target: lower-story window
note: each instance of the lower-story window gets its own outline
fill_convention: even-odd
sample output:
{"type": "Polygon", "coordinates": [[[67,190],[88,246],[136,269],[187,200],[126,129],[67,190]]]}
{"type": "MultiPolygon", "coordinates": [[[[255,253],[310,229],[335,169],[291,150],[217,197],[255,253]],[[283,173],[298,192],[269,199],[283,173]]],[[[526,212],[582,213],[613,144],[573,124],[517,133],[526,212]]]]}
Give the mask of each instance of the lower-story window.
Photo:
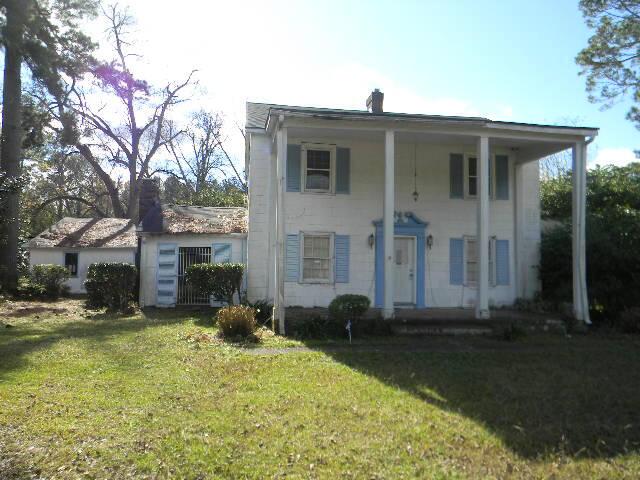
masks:
{"type": "MultiPolygon", "coordinates": [[[[478,250],[476,237],[472,236],[467,236],[463,238],[465,243],[464,249],[465,267],[465,284],[471,286],[476,285],[478,280],[478,250]]],[[[489,284],[495,286],[496,282],[496,265],[495,261],[496,237],[490,237],[489,242],[488,258],[489,278],[489,284]]]]}
{"type": "Polygon", "coordinates": [[[332,270],[332,260],[333,255],[332,248],[332,233],[302,233],[302,250],[301,254],[302,260],[302,281],[307,282],[331,282],[333,277],[332,270]]]}
{"type": "Polygon", "coordinates": [[[78,277],[78,253],[73,253],[65,253],[65,266],[69,272],[70,277],[78,277]]]}

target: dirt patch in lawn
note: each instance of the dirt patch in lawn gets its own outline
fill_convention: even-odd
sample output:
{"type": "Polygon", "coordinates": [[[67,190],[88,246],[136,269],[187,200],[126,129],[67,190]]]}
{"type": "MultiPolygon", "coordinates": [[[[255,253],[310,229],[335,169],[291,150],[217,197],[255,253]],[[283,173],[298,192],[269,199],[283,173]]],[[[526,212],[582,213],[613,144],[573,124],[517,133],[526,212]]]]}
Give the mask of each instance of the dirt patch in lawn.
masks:
{"type": "Polygon", "coordinates": [[[6,300],[0,304],[0,323],[1,319],[33,317],[37,319],[42,316],[57,315],[64,315],[77,314],[84,311],[84,300],[76,299],[64,299],[50,302],[43,301],[17,300],[6,300]]]}

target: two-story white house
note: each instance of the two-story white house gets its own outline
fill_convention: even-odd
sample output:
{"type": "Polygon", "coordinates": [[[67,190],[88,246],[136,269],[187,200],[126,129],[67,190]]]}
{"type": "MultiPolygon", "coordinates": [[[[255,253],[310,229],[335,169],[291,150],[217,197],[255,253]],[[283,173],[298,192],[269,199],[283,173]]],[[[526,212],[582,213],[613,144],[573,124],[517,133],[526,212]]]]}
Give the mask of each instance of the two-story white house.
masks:
{"type": "Polygon", "coordinates": [[[337,294],[366,294],[387,319],[399,308],[474,308],[476,318],[488,318],[490,306],[511,305],[518,297],[531,298],[539,289],[538,273],[540,234],[539,159],[566,149],[573,149],[574,183],[574,310],[577,319],[589,322],[585,275],[584,240],[586,149],[598,129],[503,122],[480,118],[388,113],[383,111],[383,94],[377,90],[367,99],[367,111],[359,111],[247,103],[246,168],[249,182],[248,273],[248,295],[250,300],[266,299],[274,301],[274,315],[282,332],[286,306],[326,307],[337,294]]]}

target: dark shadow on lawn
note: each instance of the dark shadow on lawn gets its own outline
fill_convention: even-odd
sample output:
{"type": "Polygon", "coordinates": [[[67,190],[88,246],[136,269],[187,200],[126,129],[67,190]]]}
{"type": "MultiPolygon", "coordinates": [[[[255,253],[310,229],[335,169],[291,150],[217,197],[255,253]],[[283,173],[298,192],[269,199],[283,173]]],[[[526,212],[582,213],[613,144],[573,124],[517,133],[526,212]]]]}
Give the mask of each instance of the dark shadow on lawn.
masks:
{"type": "Polygon", "coordinates": [[[143,312],[143,319],[135,314],[125,315],[87,310],[90,317],[80,320],[64,322],[48,328],[42,326],[43,320],[33,320],[31,324],[21,324],[8,329],[3,328],[0,332],[0,380],[9,372],[24,365],[26,356],[30,353],[37,350],[50,347],[60,341],[68,338],[89,339],[100,341],[106,341],[116,335],[130,333],[169,324],[182,323],[188,319],[195,319],[194,323],[199,326],[212,326],[211,312],[204,310],[158,309],[148,309],[143,312]]]}
{"type": "Polygon", "coordinates": [[[447,352],[403,352],[401,348],[376,352],[328,348],[309,343],[309,347],[323,352],[345,365],[397,388],[401,388],[423,401],[442,409],[464,415],[496,434],[513,451],[523,457],[532,459],[557,454],[575,457],[609,458],[640,450],[640,353],[637,342],[623,339],[603,339],[582,337],[537,348],[501,349],[498,341],[494,351],[488,349],[472,351],[464,348],[464,342],[475,342],[471,339],[461,341],[463,348],[447,352]]]}

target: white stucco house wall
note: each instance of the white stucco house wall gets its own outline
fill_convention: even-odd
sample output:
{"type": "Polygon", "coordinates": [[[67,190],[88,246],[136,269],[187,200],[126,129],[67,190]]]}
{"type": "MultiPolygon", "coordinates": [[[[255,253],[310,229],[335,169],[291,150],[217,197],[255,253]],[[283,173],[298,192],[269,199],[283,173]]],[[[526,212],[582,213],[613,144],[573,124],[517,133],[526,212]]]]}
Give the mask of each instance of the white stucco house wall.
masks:
{"type": "Polygon", "coordinates": [[[30,266],[41,264],[54,264],[66,266],[71,275],[66,283],[69,287],[72,294],[79,294],[86,293],[84,286],[89,265],[100,262],[118,262],[135,264],[135,257],[137,249],[136,227],[129,219],[109,218],[83,218],[65,217],[29,241],[28,245],[30,266]]]}
{"type": "Polygon", "coordinates": [[[186,283],[184,274],[188,266],[197,263],[216,263],[229,262],[246,264],[247,209],[239,207],[206,207],[160,204],[157,200],[153,200],[155,183],[151,180],[144,182],[140,209],[142,221],[138,227],[138,235],[140,239],[140,280],[139,303],[141,307],[173,307],[177,305],[219,305],[216,301],[207,297],[200,297],[194,294],[186,283]],[[150,200],[151,205],[144,205],[145,197],[150,200]]]}
{"type": "Polygon", "coordinates": [[[336,295],[348,293],[367,295],[388,319],[400,308],[475,308],[476,318],[488,318],[490,306],[511,305],[518,297],[531,298],[540,288],[538,277],[540,234],[539,158],[567,149],[574,149],[574,308],[577,318],[589,322],[584,273],[584,192],[587,145],[597,133],[597,129],[500,122],[480,118],[384,113],[382,92],[373,91],[367,102],[367,110],[360,111],[247,103],[246,169],[249,183],[248,273],[248,299],[271,299],[281,332],[284,328],[285,306],[326,307],[336,295]]]}

